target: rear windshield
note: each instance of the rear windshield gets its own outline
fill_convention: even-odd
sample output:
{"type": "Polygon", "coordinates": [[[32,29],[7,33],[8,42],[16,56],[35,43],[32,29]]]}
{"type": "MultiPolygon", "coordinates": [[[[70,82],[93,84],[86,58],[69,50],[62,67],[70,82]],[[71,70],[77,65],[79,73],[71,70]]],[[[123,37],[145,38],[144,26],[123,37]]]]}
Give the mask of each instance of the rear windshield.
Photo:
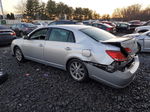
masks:
{"type": "Polygon", "coordinates": [[[75,22],[71,21],[60,21],[60,24],[75,24],[75,22]]]}
{"type": "Polygon", "coordinates": [[[0,25],[0,29],[10,29],[6,26],[4,26],[0,25]]]}
{"type": "Polygon", "coordinates": [[[97,41],[103,41],[108,40],[113,38],[117,38],[115,36],[110,33],[107,32],[98,28],[92,27],[88,28],[82,29],[80,31],[92,38],[97,41]]]}
{"type": "Polygon", "coordinates": [[[109,28],[113,27],[112,26],[108,24],[106,24],[104,23],[103,25],[109,28]]]}

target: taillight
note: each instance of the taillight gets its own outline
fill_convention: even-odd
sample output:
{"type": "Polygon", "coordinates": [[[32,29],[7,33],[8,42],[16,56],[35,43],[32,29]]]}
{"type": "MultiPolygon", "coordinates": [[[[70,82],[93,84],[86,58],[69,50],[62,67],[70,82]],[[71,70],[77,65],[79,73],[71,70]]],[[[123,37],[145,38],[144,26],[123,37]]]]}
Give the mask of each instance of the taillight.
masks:
{"type": "Polygon", "coordinates": [[[127,51],[125,52],[131,53],[133,51],[129,48],[123,48],[127,51]]]}
{"type": "Polygon", "coordinates": [[[15,32],[11,32],[10,35],[15,36],[16,36],[16,33],[15,32]]]}
{"type": "Polygon", "coordinates": [[[111,31],[111,28],[108,28],[105,30],[110,31],[111,31]]]}
{"type": "Polygon", "coordinates": [[[127,59],[120,51],[106,50],[106,53],[113,59],[117,61],[126,61],[127,59]]]}

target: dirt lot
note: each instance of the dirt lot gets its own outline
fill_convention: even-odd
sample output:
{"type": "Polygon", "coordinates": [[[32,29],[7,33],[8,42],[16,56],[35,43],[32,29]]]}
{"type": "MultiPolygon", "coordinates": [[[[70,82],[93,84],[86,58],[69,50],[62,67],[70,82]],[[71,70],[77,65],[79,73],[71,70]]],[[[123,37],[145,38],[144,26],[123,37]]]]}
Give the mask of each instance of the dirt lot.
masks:
{"type": "Polygon", "coordinates": [[[82,83],[75,82],[66,72],[52,67],[50,67],[30,61],[28,61],[22,64],[17,63],[14,57],[12,57],[10,51],[10,47],[9,46],[5,47],[0,47],[0,61],[2,64],[3,69],[7,71],[9,75],[9,79],[4,83],[0,87],[0,112],[150,112],[150,53],[143,53],[139,54],[141,63],[140,67],[137,73],[137,76],[134,82],[127,87],[123,89],[114,89],[110,87],[104,85],[93,80],[89,80],[88,82],[82,83]]]}

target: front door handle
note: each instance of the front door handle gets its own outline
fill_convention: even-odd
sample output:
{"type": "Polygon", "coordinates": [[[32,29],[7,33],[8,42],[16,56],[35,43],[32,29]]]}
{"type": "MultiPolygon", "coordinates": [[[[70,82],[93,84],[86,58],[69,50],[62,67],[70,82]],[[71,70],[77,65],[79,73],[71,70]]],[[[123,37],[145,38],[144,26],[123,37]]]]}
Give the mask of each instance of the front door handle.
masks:
{"type": "Polygon", "coordinates": [[[68,51],[72,49],[70,47],[66,47],[66,48],[64,49],[68,51]]]}

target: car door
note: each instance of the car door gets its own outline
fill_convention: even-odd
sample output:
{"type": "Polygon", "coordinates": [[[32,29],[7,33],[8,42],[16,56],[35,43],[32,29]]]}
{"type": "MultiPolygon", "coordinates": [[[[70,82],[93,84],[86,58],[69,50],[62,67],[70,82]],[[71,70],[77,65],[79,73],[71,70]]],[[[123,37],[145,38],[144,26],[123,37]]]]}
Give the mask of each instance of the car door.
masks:
{"type": "Polygon", "coordinates": [[[22,45],[24,55],[29,58],[40,61],[44,60],[43,59],[43,53],[45,42],[45,40],[47,36],[48,28],[44,28],[37,30],[29,35],[28,39],[25,39],[23,43],[23,47],[22,45]]]}
{"type": "Polygon", "coordinates": [[[144,49],[146,50],[150,50],[150,32],[145,35],[144,36],[144,49]]]}
{"type": "Polygon", "coordinates": [[[68,52],[72,50],[72,47],[75,43],[75,38],[73,32],[63,29],[57,28],[53,28],[52,27],[51,32],[48,38],[48,39],[45,44],[44,53],[44,57],[45,61],[46,61],[50,64],[56,67],[63,68],[66,62],[66,57],[68,52]]]}

